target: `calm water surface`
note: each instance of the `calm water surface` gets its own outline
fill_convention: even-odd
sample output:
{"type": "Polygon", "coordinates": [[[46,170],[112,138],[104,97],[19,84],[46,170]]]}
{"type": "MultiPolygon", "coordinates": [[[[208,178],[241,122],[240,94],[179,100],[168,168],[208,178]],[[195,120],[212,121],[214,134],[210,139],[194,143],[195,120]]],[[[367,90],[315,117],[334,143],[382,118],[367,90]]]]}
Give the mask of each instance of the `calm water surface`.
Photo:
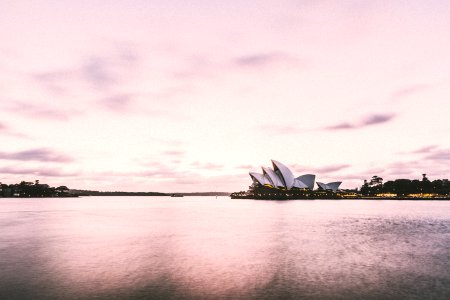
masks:
{"type": "Polygon", "coordinates": [[[0,299],[293,299],[303,298],[322,299],[450,299],[450,201],[364,201],[360,200],[272,201],[232,200],[226,197],[187,197],[181,198],[159,197],[88,197],[75,199],[0,199],[0,299]]]}

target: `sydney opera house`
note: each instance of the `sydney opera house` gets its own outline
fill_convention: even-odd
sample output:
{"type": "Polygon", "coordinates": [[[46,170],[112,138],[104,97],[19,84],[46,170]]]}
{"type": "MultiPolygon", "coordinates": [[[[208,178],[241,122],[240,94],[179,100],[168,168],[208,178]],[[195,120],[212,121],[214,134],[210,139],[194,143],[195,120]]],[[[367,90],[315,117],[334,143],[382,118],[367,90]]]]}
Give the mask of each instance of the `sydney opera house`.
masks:
{"type": "Polygon", "coordinates": [[[231,198],[257,198],[270,199],[275,198],[290,199],[288,198],[297,199],[327,197],[333,196],[337,194],[341,182],[331,182],[329,183],[315,182],[316,175],[312,174],[307,174],[295,177],[290,169],[286,166],[278,161],[272,160],[272,164],[273,168],[267,167],[262,167],[262,173],[250,172],[249,174],[253,181],[248,192],[233,193],[231,198]],[[314,190],[314,183],[317,183],[317,188],[314,190]]]}

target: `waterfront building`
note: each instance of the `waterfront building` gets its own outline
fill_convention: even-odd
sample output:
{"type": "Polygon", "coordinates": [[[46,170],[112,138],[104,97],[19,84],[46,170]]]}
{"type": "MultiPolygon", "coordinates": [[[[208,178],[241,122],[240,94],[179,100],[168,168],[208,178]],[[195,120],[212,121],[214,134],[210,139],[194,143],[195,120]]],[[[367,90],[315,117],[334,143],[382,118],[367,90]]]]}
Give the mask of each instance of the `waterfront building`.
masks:
{"type": "Polygon", "coordinates": [[[341,183],[342,182],[333,182],[325,184],[326,183],[317,182],[319,189],[324,190],[330,190],[334,192],[336,192],[338,189],[341,183]]]}
{"type": "MultiPolygon", "coordinates": [[[[249,174],[253,182],[250,188],[251,190],[258,188],[265,187],[280,190],[301,190],[310,191],[314,190],[314,186],[316,175],[312,174],[306,174],[296,177],[295,177],[293,173],[287,166],[276,160],[272,160],[272,168],[268,167],[262,167],[262,173],[250,172],[249,174]]],[[[327,183],[317,182],[318,190],[337,192],[341,183],[339,180],[335,182],[327,183]]]]}

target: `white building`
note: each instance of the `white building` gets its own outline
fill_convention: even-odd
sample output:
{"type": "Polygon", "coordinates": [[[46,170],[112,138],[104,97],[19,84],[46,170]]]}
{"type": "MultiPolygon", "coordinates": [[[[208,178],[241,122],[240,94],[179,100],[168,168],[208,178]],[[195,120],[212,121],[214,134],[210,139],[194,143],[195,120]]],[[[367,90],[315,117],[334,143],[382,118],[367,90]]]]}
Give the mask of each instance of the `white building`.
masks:
{"type": "MultiPolygon", "coordinates": [[[[287,190],[296,189],[304,189],[313,190],[316,176],[313,174],[307,174],[295,177],[290,169],[286,166],[278,161],[272,160],[273,169],[271,168],[262,167],[262,173],[250,172],[249,174],[253,181],[253,186],[265,186],[270,188],[287,190]]],[[[332,182],[327,184],[319,182],[317,182],[318,190],[332,191],[336,192],[342,182],[332,182]]]]}

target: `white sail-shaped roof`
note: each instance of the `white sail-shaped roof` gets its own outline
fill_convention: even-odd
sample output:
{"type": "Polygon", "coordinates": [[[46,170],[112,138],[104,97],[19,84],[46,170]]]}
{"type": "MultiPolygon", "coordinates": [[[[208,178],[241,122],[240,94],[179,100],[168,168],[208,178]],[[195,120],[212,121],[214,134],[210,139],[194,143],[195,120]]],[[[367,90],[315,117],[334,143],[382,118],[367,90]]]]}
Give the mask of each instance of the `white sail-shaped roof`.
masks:
{"type": "Polygon", "coordinates": [[[301,181],[297,179],[296,180],[295,178],[294,183],[293,187],[304,189],[302,188],[309,188],[308,186],[301,181]]]}
{"type": "Polygon", "coordinates": [[[328,190],[328,188],[326,184],[321,182],[316,182],[319,188],[319,189],[328,190]]]}
{"type": "Polygon", "coordinates": [[[266,186],[275,187],[271,181],[271,180],[267,174],[263,174],[266,184],[266,186]]]}
{"type": "Polygon", "coordinates": [[[265,176],[263,174],[252,172],[249,173],[249,174],[252,179],[262,185],[263,185],[267,184],[265,176]]]}
{"type": "Polygon", "coordinates": [[[262,167],[263,172],[269,179],[273,187],[277,188],[278,187],[284,188],[285,186],[282,181],[274,171],[270,168],[268,168],[262,167]]]}
{"type": "Polygon", "coordinates": [[[327,187],[335,192],[337,191],[342,182],[330,182],[332,183],[327,183],[327,187]]]}
{"type": "Polygon", "coordinates": [[[313,190],[314,189],[315,177],[317,177],[313,174],[307,174],[300,176],[295,179],[299,180],[306,185],[309,189],[313,190]]]}
{"type": "Polygon", "coordinates": [[[272,160],[273,168],[267,167],[262,167],[263,173],[250,172],[249,174],[253,180],[254,184],[258,184],[264,186],[279,189],[286,189],[290,190],[292,188],[307,189],[314,190],[314,184],[317,183],[318,188],[321,190],[337,192],[342,182],[331,182],[326,184],[322,182],[315,182],[316,175],[312,174],[305,174],[295,178],[293,174],[289,168],[283,164],[277,161],[272,160]]]}
{"type": "Polygon", "coordinates": [[[319,182],[317,182],[317,183],[319,187],[320,188],[324,190],[333,190],[331,191],[335,192],[337,191],[339,187],[342,182],[333,182],[326,184],[319,182]]]}
{"type": "Polygon", "coordinates": [[[277,161],[273,160],[272,161],[275,173],[281,178],[287,189],[291,189],[294,184],[295,177],[289,168],[283,164],[277,161]]]}

